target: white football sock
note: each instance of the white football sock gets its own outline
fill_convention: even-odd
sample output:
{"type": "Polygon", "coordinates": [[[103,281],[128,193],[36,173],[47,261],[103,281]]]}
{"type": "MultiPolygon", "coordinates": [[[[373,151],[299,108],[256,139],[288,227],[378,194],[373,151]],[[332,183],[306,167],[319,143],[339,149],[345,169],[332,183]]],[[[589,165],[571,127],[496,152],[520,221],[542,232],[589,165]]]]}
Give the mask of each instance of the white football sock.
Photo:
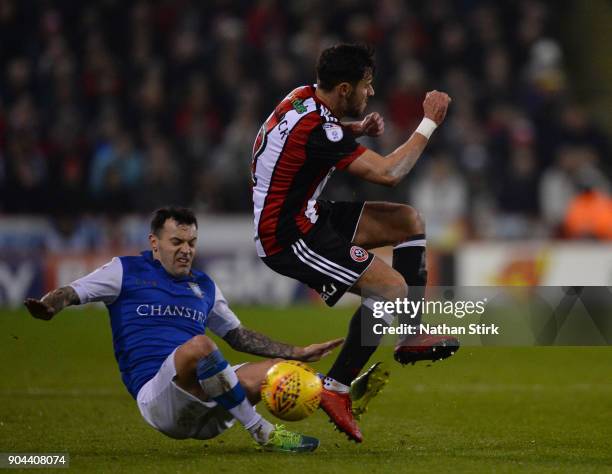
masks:
{"type": "Polygon", "coordinates": [[[269,422],[265,419],[259,415],[259,419],[251,426],[247,428],[247,429],[255,441],[260,444],[265,444],[269,439],[270,435],[275,428],[273,424],[269,422]]]}

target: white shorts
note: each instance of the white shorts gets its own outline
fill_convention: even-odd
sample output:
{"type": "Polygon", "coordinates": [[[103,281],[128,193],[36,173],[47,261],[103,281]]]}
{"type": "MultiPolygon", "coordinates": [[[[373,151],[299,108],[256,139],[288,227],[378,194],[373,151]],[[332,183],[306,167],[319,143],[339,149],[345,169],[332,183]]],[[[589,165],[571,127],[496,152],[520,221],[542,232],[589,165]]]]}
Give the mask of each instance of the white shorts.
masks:
{"type": "MultiPolygon", "coordinates": [[[[149,425],[168,436],[177,439],[193,438],[198,439],[209,439],[217,436],[232,426],[235,420],[229,412],[213,401],[203,401],[179,387],[175,383],[176,370],[174,362],[175,349],[166,359],[155,376],[140,389],[137,396],[137,404],[143,417],[149,425]]],[[[235,371],[245,364],[240,364],[232,367],[235,371]]]]}

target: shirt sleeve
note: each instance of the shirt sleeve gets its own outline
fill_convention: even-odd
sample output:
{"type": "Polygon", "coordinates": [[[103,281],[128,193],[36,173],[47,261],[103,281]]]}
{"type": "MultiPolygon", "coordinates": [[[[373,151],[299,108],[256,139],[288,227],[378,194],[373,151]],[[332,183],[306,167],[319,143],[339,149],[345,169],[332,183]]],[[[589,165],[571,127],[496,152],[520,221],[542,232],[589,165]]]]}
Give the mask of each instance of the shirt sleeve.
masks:
{"type": "Polygon", "coordinates": [[[309,159],[322,160],[339,169],[345,168],[368,149],[357,142],[352,132],[347,128],[338,123],[330,122],[325,122],[315,127],[310,134],[306,146],[307,156],[309,159]]]}
{"type": "Polygon", "coordinates": [[[213,333],[220,337],[224,337],[229,331],[240,326],[240,321],[233,311],[229,307],[228,303],[219,287],[215,283],[215,299],[213,307],[210,311],[207,324],[213,333]]]}
{"type": "Polygon", "coordinates": [[[81,304],[92,302],[102,302],[108,305],[114,302],[121,292],[123,273],[123,267],[121,261],[118,257],[114,257],[111,261],[102,266],[91,273],[81,278],[76,280],[69,285],[74,289],[78,296],[81,304]]]}

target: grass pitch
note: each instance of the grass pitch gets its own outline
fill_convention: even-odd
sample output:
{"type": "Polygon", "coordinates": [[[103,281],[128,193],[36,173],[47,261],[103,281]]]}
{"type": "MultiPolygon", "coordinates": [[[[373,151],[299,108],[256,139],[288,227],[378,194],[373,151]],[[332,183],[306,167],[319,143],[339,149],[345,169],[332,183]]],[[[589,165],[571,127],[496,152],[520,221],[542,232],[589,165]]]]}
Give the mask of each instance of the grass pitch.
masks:
{"type": "MultiPolygon", "coordinates": [[[[382,347],[372,360],[385,360],[392,369],[391,381],[360,423],[366,442],[357,446],[333,430],[322,411],[302,422],[290,424],[291,428],[321,438],[321,447],[314,454],[286,455],[255,452],[249,436],[237,425],[219,438],[205,442],[193,440],[179,441],[169,439],[147,426],[121,382],[113,356],[110,329],[105,311],[91,308],[66,311],[49,323],[32,319],[23,311],[0,311],[0,452],[69,452],[73,472],[158,472],[259,473],[294,472],[312,473],[464,472],[612,472],[612,348],[491,348],[464,347],[451,359],[428,366],[419,365],[402,368],[391,360],[391,347],[382,347]]],[[[318,307],[301,307],[282,310],[263,308],[237,308],[244,324],[290,343],[304,344],[344,335],[351,310],[331,310],[318,307]]],[[[232,363],[251,359],[220,344],[221,349],[232,363]]],[[[323,371],[332,363],[330,359],[314,365],[323,371]]]]}

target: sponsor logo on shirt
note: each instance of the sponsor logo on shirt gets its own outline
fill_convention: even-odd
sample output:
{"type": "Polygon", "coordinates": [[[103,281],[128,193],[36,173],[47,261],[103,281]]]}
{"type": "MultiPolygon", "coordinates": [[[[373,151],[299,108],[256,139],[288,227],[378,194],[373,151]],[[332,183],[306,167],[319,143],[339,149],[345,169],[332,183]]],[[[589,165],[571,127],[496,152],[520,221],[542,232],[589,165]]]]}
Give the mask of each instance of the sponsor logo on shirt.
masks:
{"type": "Polygon", "coordinates": [[[141,304],[136,307],[136,313],[140,316],[148,317],[159,316],[171,316],[175,317],[177,316],[191,319],[204,325],[206,318],[206,314],[202,311],[187,307],[178,305],[147,304],[141,304]]]}
{"type": "Polygon", "coordinates": [[[343,137],[343,132],[342,127],[338,125],[333,123],[323,123],[323,129],[328,139],[332,142],[339,142],[343,137]]]}
{"type": "Polygon", "coordinates": [[[307,112],[307,109],[305,105],[304,107],[303,100],[301,99],[295,99],[292,103],[292,105],[299,115],[307,112]]]}

